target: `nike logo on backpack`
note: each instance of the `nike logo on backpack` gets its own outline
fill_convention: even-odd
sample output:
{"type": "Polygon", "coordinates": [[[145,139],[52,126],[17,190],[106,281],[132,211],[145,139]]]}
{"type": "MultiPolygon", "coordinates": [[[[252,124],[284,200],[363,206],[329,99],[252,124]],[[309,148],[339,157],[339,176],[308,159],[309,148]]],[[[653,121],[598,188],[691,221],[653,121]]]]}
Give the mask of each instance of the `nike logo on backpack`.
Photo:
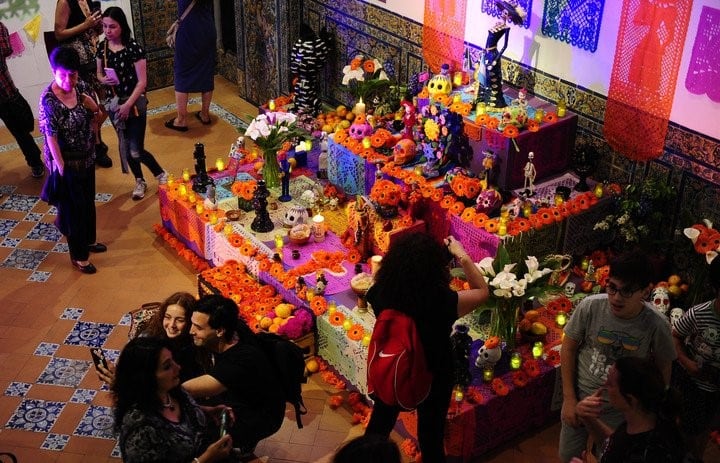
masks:
{"type": "Polygon", "coordinates": [[[392,357],[398,354],[389,354],[385,353],[382,351],[381,350],[378,354],[379,357],[384,358],[388,357],[392,357]]]}

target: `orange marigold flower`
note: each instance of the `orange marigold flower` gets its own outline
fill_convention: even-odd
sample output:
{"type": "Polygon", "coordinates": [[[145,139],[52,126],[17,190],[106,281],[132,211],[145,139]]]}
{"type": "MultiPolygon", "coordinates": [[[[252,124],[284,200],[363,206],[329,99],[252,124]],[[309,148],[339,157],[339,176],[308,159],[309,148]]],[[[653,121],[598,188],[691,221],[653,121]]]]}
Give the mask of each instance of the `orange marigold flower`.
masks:
{"type": "Polygon", "coordinates": [[[316,316],[322,315],[326,312],[327,308],[327,303],[326,299],[322,296],[317,295],[313,298],[309,304],[311,309],[316,316]]]}
{"type": "Polygon", "coordinates": [[[363,69],[366,73],[373,74],[375,71],[375,64],[373,60],[368,59],[363,62],[362,67],[363,65],[363,69]]]}
{"type": "Polygon", "coordinates": [[[334,326],[340,326],[344,323],[345,317],[343,313],[337,311],[330,315],[329,318],[329,322],[334,326]]]}
{"type": "Polygon", "coordinates": [[[472,222],[476,214],[476,212],[474,208],[470,207],[466,207],[463,211],[460,217],[464,222],[472,222]]]}
{"type": "Polygon", "coordinates": [[[503,131],[503,135],[508,138],[515,138],[520,134],[519,130],[516,126],[512,124],[509,124],[504,127],[503,131]]]}
{"type": "Polygon", "coordinates": [[[544,225],[548,225],[553,223],[555,220],[553,215],[551,209],[546,207],[547,208],[541,208],[537,211],[537,215],[539,216],[541,221],[544,225]]]}
{"type": "Polygon", "coordinates": [[[537,360],[533,359],[524,359],[522,365],[522,369],[528,376],[532,378],[537,377],[540,373],[540,368],[537,360]]]}
{"type": "Polygon", "coordinates": [[[531,227],[530,224],[529,220],[528,220],[524,218],[517,218],[513,220],[513,222],[518,228],[520,232],[525,232],[529,231],[531,227]]]}
{"type": "Polygon", "coordinates": [[[452,205],[449,210],[450,213],[456,216],[460,215],[463,211],[465,207],[464,203],[460,201],[455,201],[452,205]]]}
{"type": "Polygon", "coordinates": [[[522,387],[526,386],[529,381],[529,377],[528,376],[524,371],[520,370],[515,372],[514,372],[512,376],[513,384],[518,387],[522,387]]]}
{"type": "Polygon", "coordinates": [[[483,115],[478,115],[476,118],[476,123],[477,123],[482,126],[488,125],[487,124],[489,120],[490,118],[491,117],[487,114],[481,114],[483,115]]]}
{"type": "Polygon", "coordinates": [[[556,349],[552,349],[550,350],[549,350],[545,359],[546,363],[547,363],[552,366],[556,366],[560,364],[561,360],[560,353],[556,349]]]}
{"type": "Polygon", "coordinates": [[[275,289],[272,286],[268,285],[263,285],[259,288],[259,292],[262,298],[269,298],[273,297],[276,293],[275,289]]]}
{"type": "Polygon", "coordinates": [[[540,130],[540,125],[536,120],[532,119],[528,119],[527,123],[526,124],[528,131],[532,132],[536,132],[540,130]]]}
{"type": "Polygon", "coordinates": [[[434,190],[431,194],[431,199],[434,201],[439,202],[441,199],[443,195],[441,190],[439,189],[434,189],[434,190]]]}
{"type": "Polygon", "coordinates": [[[228,236],[228,239],[230,243],[233,247],[238,247],[242,246],[245,240],[244,239],[241,235],[236,233],[233,233],[228,236]]]}
{"type": "Polygon", "coordinates": [[[360,262],[361,256],[358,250],[353,249],[348,252],[347,256],[347,260],[351,263],[355,264],[360,262]]]}
{"type": "Polygon", "coordinates": [[[451,207],[455,200],[451,195],[445,195],[442,199],[440,203],[440,206],[444,209],[448,209],[451,207]]]}
{"type": "Polygon", "coordinates": [[[490,116],[487,122],[487,126],[492,129],[497,129],[498,125],[499,125],[499,121],[498,119],[490,116]]]}
{"type": "Polygon", "coordinates": [[[543,120],[548,123],[553,123],[557,121],[558,119],[558,117],[556,113],[551,111],[551,112],[546,113],[543,120]]]}
{"type": "Polygon", "coordinates": [[[256,254],[257,250],[253,245],[248,242],[244,242],[240,247],[240,251],[241,255],[245,256],[250,257],[256,254]]]}
{"type": "Polygon", "coordinates": [[[342,129],[340,130],[335,132],[334,135],[334,139],[336,143],[340,144],[348,138],[349,134],[347,130],[348,129],[342,129]]]}
{"type": "Polygon", "coordinates": [[[497,233],[499,226],[499,220],[495,218],[491,219],[489,219],[485,221],[484,226],[485,230],[490,233],[497,233]]]}
{"type": "Polygon", "coordinates": [[[347,331],[348,338],[354,341],[360,341],[364,335],[364,330],[363,326],[357,323],[351,326],[350,330],[347,331]]]}
{"type": "Polygon", "coordinates": [[[427,87],[428,86],[424,86],[421,91],[418,95],[418,98],[428,98],[429,96],[429,91],[427,87]]]}
{"type": "Polygon", "coordinates": [[[269,273],[273,278],[278,279],[279,277],[283,272],[283,267],[281,263],[276,262],[271,264],[269,271],[269,273]]]}
{"type": "Polygon", "coordinates": [[[483,213],[477,213],[473,219],[473,225],[478,228],[484,228],[485,223],[489,218],[487,214],[483,213]]]}
{"type": "Polygon", "coordinates": [[[483,403],[484,399],[480,389],[475,386],[469,386],[465,394],[465,397],[468,402],[474,404],[479,404],[483,403]]]}
{"type": "Polygon", "coordinates": [[[491,387],[494,393],[499,396],[505,396],[510,392],[508,387],[501,378],[494,378],[491,383],[491,387]]]}

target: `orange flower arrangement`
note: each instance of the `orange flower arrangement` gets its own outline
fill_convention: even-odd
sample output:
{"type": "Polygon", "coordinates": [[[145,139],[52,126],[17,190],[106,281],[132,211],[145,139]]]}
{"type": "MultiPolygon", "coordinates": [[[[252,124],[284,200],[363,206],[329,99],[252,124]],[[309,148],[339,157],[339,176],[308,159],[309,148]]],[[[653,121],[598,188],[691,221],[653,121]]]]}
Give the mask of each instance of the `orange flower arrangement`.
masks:
{"type": "Polygon", "coordinates": [[[399,204],[401,195],[401,187],[389,180],[381,179],[375,182],[370,193],[370,197],[373,201],[382,206],[396,206],[399,204]]]}
{"type": "Polygon", "coordinates": [[[482,181],[478,178],[472,178],[461,174],[457,174],[451,179],[450,186],[453,192],[460,198],[475,199],[482,190],[482,181]]]}
{"type": "Polygon", "coordinates": [[[248,180],[246,181],[234,182],[231,187],[231,192],[236,196],[249,201],[253,199],[254,194],[257,187],[257,180],[248,180]]]}
{"type": "Polygon", "coordinates": [[[317,317],[323,314],[327,311],[327,300],[323,296],[317,295],[310,301],[310,307],[313,312],[317,317]]]}
{"type": "Polygon", "coordinates": [[[466,207],[468,208],[465,208],[460,217],[462,221],[467,223],[472,222],[475,217],[477,213],[475,209],[471,207],[466,207]]]}
{"type": "Polygon", "coordinates": [[[499,125],[499,121],[498,119],[490,116],[487,122],[487,126],[492,129],[497,129],[497,128],[499,125]]]}
{"type": "Polygon", "coordinates": [[[334,326],[342,326],[345,320],[345,316],[341,312],[335,311],[329,318],[329,322],[334,326]]]}
{"type": "Polygon", "coordinates": [[[560,311],[567,313],[571,312],[573,307],[572,302],[565,296],[560,296],[548,302],[547,307],[548,311],[555,314],[560,311]]]}
{"type": "Polygon", "coordinates": [[[477,123],[482,126],[488,125],[487,124],[488,122],[490,118],[491,117],[487,114],[483,114],[476,117],[476,123],[477,123]]]}
{"type": "Polygon", "coordinates": [[[554,349],[550,349],[547,353],[547,355],[545,361],[550,365],[554,367],[555,366],[559,365],[561,362],[561,358],[560,353],[558,350],[554,349]]]}

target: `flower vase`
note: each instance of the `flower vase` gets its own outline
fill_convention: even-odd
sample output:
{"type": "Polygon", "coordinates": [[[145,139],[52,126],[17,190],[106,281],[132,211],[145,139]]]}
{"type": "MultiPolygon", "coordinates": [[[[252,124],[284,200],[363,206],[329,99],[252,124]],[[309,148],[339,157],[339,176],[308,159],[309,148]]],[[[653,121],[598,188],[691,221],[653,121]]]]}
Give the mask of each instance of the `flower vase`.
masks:
{"type": "Polygon", "coordinates": [[[277,158],[277,153],[272,150],[266,150],[263,154],[264,163],[261,172],[267,188],[274,188],[280,186],[280,167],[277,158]]]}
{"type": "Polygon", "coordinates": [[[241,197],[238,197],[238,209],[242,210],[246,212],[253,210],[253,204],[252,200],[248,200],[241,197]]]}
{"type": "Polygon", "coordinates": [[[501,340],[505,341],[507,349],[514,349],[516,344],[516,339],[518,324],[518,314],[523,300],[509,299],[499,300],[497,307],[491,312],[490,333],[491,336],[498,336],[501,340]]]}

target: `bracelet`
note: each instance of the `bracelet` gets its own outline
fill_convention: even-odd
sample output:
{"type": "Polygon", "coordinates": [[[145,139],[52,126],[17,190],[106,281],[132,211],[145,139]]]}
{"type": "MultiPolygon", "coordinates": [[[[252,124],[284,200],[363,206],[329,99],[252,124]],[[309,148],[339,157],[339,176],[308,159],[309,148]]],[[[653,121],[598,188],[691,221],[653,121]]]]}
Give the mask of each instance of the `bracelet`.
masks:
{"type": "Polygon", "coordinates": [[[200,459],[199,461],[198,457],[197,457],[193,458],[193,459],[192,463],[200,463],[200,459]]]}

